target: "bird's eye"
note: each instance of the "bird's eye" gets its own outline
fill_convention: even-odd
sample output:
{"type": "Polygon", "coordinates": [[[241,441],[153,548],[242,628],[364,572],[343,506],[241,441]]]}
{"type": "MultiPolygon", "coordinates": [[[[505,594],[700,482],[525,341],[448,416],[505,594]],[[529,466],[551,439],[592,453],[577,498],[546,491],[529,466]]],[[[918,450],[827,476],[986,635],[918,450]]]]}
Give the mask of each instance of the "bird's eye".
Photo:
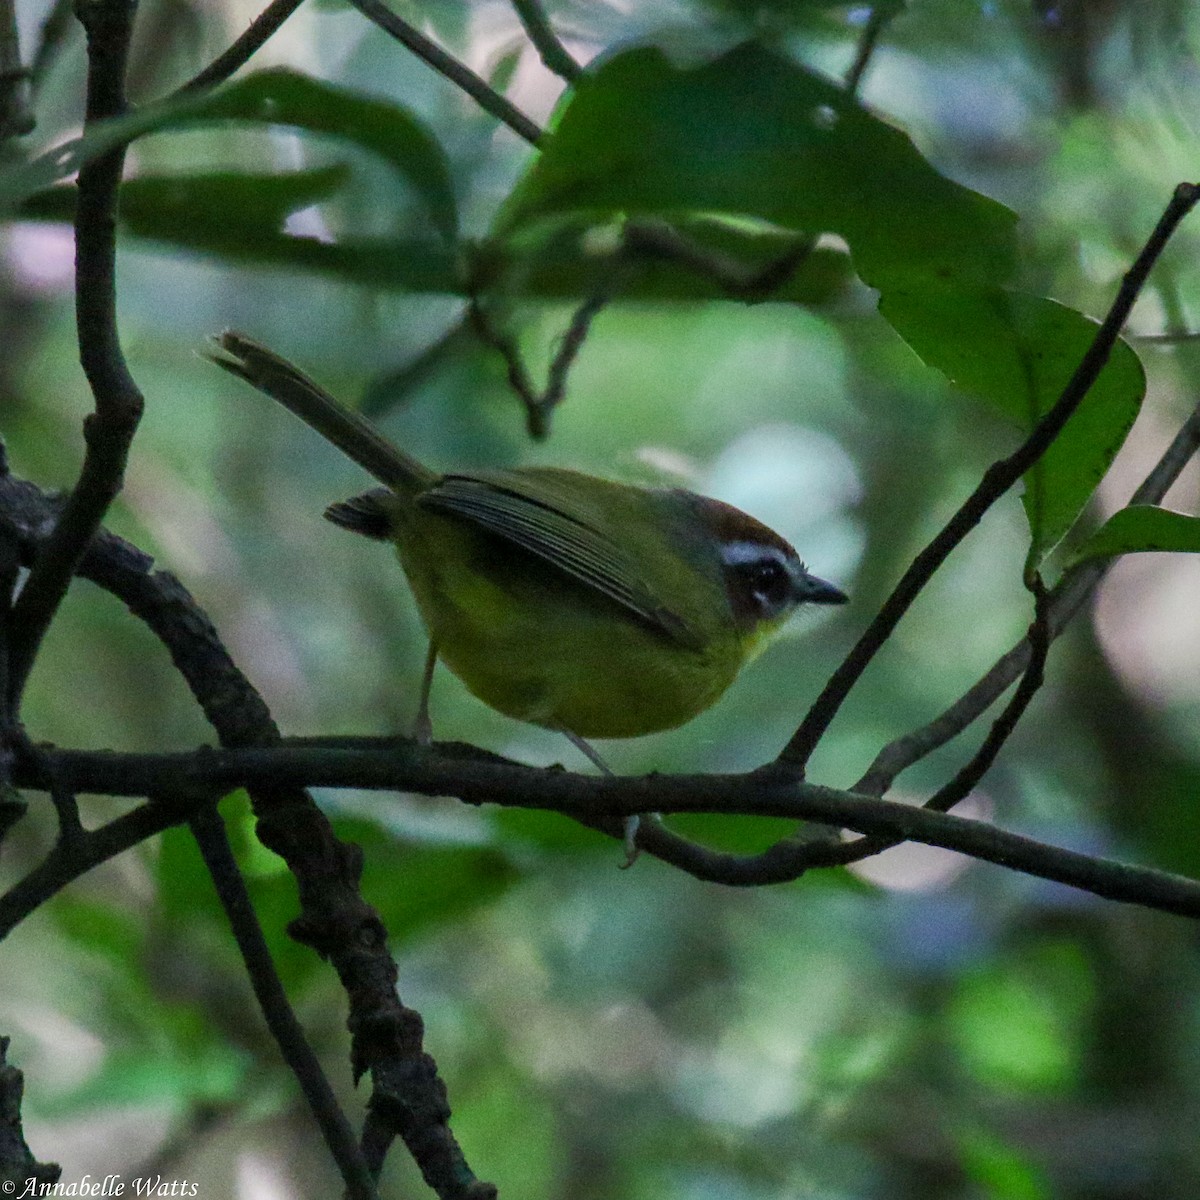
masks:
{"type": "Polygon", "coordinates": [[[784,615],[794,607],[798,600],[795,570],[800,567],[799,561],[776,546],[759,541],[739,540],[726,543],[721,550],[728,595],[735,614],[739,620],[751,625],[764,620],[771,621],[784,615]]]}
{"type": "Polygon", "coordinates": [[[783,606],[790,597],[791,589],[791,580],[785,566],[775,558],[765,558],[753,563],[746,564],[744,568],[744,576],[752,594],[760,604],[764,611],[774,611],[783,606]]]}

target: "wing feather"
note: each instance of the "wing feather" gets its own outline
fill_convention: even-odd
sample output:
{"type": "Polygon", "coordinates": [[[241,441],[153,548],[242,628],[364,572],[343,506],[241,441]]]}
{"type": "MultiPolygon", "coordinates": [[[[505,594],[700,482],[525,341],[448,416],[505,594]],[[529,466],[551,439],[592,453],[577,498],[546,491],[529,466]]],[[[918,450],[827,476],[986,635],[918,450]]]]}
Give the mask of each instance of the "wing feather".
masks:
{"type": "Polygon", "coordinates": [[[702,641],[688,623],[661,604],[643,580],[634,560],[614,539],[597,526],[596,519],[571,501],[569,490],[554,486],[548,472],[546,478],[507,471],[486,475],[447,475],[420,494],[416,502],[427,510],[460,517],[524,549],[622,606],[662,635],[682,645],[697,649],[702,641]]]}

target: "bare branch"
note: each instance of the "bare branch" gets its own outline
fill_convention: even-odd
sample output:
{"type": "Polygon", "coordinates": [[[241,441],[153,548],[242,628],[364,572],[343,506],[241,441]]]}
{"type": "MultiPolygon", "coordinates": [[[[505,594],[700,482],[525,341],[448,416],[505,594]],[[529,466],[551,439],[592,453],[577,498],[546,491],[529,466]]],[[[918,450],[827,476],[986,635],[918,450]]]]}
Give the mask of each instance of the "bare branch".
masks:
{"type": "Polygon", "coordinates": [[[35,124],[30,105],[30,73],[23,65],[20,52],[19,37],[13,0],[0,0],[0,144],[12,136],[19,136],[31,132],[35,124]]]}
{"type": "MultiPolygon", "coordinates": [[[[449,1108],[435,1062],[424,1052],[421,1016],[402,1004],[396,990],[397,974],[382,921],[358,893],[361,853],[336,838],[325,816],[302,788],[266,779],[250,791],[261,841],[283,857],[300,885],[301,913],[288,932],[331,962],[348,994],[354,1074],[370,1071],[373,1081],[371,1130],[384,1126],[402,1137],[426,1178],[445,1200],[483,1200],[495,1190],[473,1176],[448,1126],[449,1108]]],[[[162,641],[224,745],[267,745],[278,739],[278,730],[260,696],[230,658],[208,618],[174,576],[153,570],[151,558],[102,529],[90,544],[79,571],[119,598],[162,641]]],[[[99,863],[191,816],[199,797],[216,798],[202,788],[160,793],[154,801],[70,842],[61,842],[38,867],[0,898],[0,937],[50,896],[99,863]]],[[[38,489],[0,471],[0,536],[15,538],[27,563],[54,520],[54,507],[38,489]]],[[[42,786],[78,791],[43,747],[35,755],[17,756],[12,776],[39,778],[42,786]]]]}
{"type": "Polygon", "coordinates": [[[177,89],[169,99],[176,99],[215,85],[227,79],[249,60],[298,8],[304,0],[272,0],[272,2],[223,53],[205,68],[177,89]]]}
{"type": "Polygon", "coordinates": [[[582,74],[582,68],[568,52],[554,33],[539,0],[512,0],[513,6],[529,37],[537,50],[543,64],[552,72],[571,84],[582,74]]]}
{"type": "Polygon", "coordinates": [[[675,263],[714,281],[732,297],[752,304],[766,300],[793,275],[812,253],[817,240],[807,235],[797,235],[795,243],[777,257],[763,264],[750,266],[738,258],[699,243],[665,221],[648,217],[625,222],[622,234],[623,249],[628,253],[675,263]]]}
{"type": "Polygon", "coordinates": [[[287,998],[228,839],[227,831],[214,803],[198,807],[188,821],[230,925],[259,1006],[284,1059],[299,1084],[346,1185],[347,1195],[355,1200],[374,1200],[376,1187],[349,1124],[287,998]]]}
{"type": "Polygon", "coordinates": [[[893,2],[882,2],[873,5],[862,36],[858,44],[855,58],[845,78],[845,88],[850,95],[856,95],[863,77],[885,28],[901,12],[901,5],[893,2]]]}
{"type": "MultiPolygon", "coordinates": [[[[489,803],[559,812],[615,833],[622,817],[648,812],[758,815],[819,822],[897,840],[910,840],[949,849],[1023,873],[1067,884],[1099,896],[1189,916],[1200,916],[1200,881],[1074,852],[962,817],[802,782],[792,768],[779,764],[741,775],[597,777],[529,767],[453,744],[427,747],[399,738],[355,739],[325,739],[255,748],[148,754],[107,751],[47,750],[56,771],[76,789],[114,795],[152,795],[175,788],[227,790],[235,787],[288,786],[350,787],[456,797],[471,805],[489,803]]],[[[47,782],[19,766],[16,779],[24,787],[43,788],[47,782]]],[[[720,878],[719,882],[753,884],[795,878],[795,872],[774,878],[720,878]]],[[[654,826],[638,841],[643,850],[657,851],[654,826]]]]}
{"type": "Polygon", "coordinates": [[[532,145],[538,146],[544,136],[544,131],[514,106],[482,78],[456,59],[378,0],[348,0],[361,13],[473,98],[481,107],[532,145]]]}
{"type": "Polygon", "coordinates": [[[560,340],[549,368],[545,388],[539,392],[533,382],[514,338],[496,328],[479,295],[472,290],[466,312],[471,327],[483,342],[499,353],[505,362],[509,384],[520,400],[525,410],[528,434],[535,440],[543,440],[548,436],[552,414],[565,397],[568,374],[583,347],[594,319],[620,289],[625,274],[615,266],[606,287],[600,288],[577,307],[566,330],[560,340]]]}
{"type": "Polygon", "coordinates": [[[1062,394],[1016,451],[990,466],[973,492],[930,543],[915,558],[866,631],[830,679],[779,758],[784,762],[803,767],[854,685],[938,568],[1000,497],[1037,463],[1087,394],[1107,360],[1120,331],[1150,271],[1179,223],[1200,199],[1200,186],[1187,183],[1178,185],[1159,222],[1121,284],[1114,302],[1062,394]]]}
{"type": "MultiPolygon", "coordinates": [[[[76,224],[76,313],[81,362],[93,393],[95,410],[84,422],[86,449],[80,477],[49,539],[45,543],[12,611],[8,701],[14,713],[43,637],[55,615],[75,571],[108,508],[121,489],[128,451],[142,413],[143,399],[126,366],[116,325],[115,244],[117,197],[126,152],[122,146],[86,163],[79,173],[76,224]]],[[[125,73],[135,5],[134,0],[97,0],[80,6],[88,43],[87,125],[125,111],[125,73]]]]}
{"type": "MultiPolygon", "coordinates": [[[[975,720],[1027,668],[1030,652],[1028,639],[1024,639],[1003,655],[977,683],[932,722],[884,747],[854,789],[858,792],[882,795],[898,774],[952,739],[975,720]]],[[[1200,406],[1196,407],[1173,439],[1170,445],[1129,500],[1130,505],[1159,503],[1187,463],[1200,451],[1200,406]]],[[[1100,561],[1087,561],[1069,571],[1050,594],[1048,606],[1048,629],[1052,640],[1060,634],[1094,590],[1111,564],[1100,561]]]]}
{"type": "Polygon", "coordinates": [[[170,827],[186,821],[189,808],[198,801],[181,797],[169,801],[159,797],[153,804],[145,804],[72,841],[60,841],[42,862],[0,897],[0,941],[34,910],[92,869],[170,827]]]}

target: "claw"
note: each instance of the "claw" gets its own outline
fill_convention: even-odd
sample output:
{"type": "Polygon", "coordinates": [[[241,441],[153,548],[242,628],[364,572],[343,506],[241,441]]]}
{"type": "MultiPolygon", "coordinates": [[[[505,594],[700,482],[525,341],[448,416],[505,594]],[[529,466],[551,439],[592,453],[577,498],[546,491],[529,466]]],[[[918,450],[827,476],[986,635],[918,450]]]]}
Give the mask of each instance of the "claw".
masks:
{"type": "Polygon", "coordinates": [[[632,866],[640,855],[641,851],[636,841],[637,835],[641,822],[641,818],[638,814],[624,818],[624,836],[623,841],[626,857],[625,861],[620,865],[620,869],[627,869],[632,866]]]}

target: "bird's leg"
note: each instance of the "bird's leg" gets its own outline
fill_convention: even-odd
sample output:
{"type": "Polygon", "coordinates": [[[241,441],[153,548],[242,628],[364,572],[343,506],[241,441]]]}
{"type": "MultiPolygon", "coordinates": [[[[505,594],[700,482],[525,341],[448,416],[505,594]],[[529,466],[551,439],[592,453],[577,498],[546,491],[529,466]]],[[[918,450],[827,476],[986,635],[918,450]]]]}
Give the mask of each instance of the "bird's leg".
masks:
{"type": "MultiPolygon", "coordinates": [[[[632,865],[641,852],[635,841],[641,820],[638,814],[624,818],[624,833],[623,842],[627,860],[621,865],[623,870],[632,865]]],[[[560,730],[571,742],[603,774],[611,778],[614,774],[594,748],[582,737],[569,730],[560,730]]]]}
{"type": "Polygon", "coordinates": [[[414,723],[412,736],[419,745],[426,746],[432,742],[432,725],[429,709],[431,687],[438,654],[436,643],[431,639],[429,645],[423,671],[418,711],[414,723]]]}

